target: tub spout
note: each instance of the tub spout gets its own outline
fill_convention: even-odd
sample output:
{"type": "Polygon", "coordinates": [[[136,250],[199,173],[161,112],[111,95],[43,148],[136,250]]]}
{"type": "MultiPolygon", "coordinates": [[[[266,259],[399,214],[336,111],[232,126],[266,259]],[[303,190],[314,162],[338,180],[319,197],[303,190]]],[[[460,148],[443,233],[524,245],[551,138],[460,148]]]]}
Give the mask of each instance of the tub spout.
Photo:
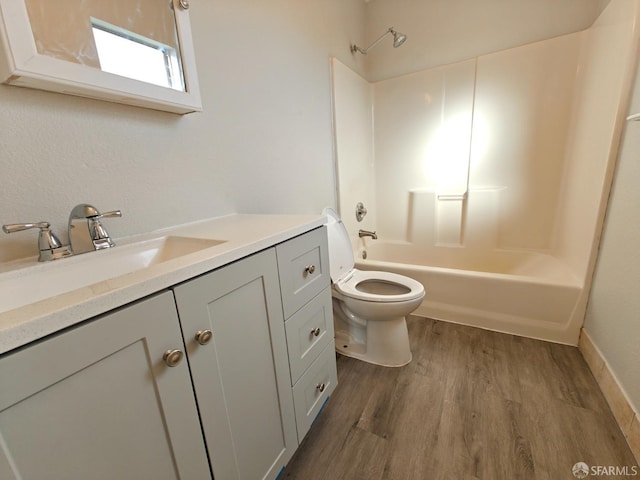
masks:
{"type": "Polygon", "coordinates": [[[360,229],[358,232],[358,234],[360,238],[368,236],[375,240],[377,239],[377,235],[375,231],[369,231],[360,229]]]}

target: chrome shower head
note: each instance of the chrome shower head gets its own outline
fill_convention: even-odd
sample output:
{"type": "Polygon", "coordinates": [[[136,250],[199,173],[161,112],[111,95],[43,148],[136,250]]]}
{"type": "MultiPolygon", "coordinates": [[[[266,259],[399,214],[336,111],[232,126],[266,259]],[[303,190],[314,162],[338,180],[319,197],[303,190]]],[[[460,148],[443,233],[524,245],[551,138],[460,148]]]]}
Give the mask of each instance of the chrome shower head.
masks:
{"type": "Polygon", "coordinates": [[[397,48],[403,44],[406,41],[407,37],[406,35],[396,31],[392,28],[390,28],[389,31],[393,35],[394,39],[393,48],[397,48]]]}
{"type": "Polygon", "coordinates": [[[397,48],[403,44],[407,39],[407,35],[401,33],[396,31],[392,26],[388,30],[365,49],[363,49],[354,44],[350,48],[351,52],[354,53],[358,52],[364,55],[367,55],[368,50],[376,45],[387,35],[391,33],[394,39],[393,46],[395,48],[397,48]]]}

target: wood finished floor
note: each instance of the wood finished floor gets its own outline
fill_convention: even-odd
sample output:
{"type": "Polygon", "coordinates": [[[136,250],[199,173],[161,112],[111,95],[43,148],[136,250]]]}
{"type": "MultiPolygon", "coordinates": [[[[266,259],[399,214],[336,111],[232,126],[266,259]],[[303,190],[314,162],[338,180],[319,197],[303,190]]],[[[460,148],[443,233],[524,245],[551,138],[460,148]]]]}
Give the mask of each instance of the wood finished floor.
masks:
{"type": "MultiPolygon", "coordinates": [[[[591,465],[633,466],[637,465],[593,377],[577,348],[508,335],[417,317],[409,317],[408,322],[413,358],[410,364],[401,368],[384,368],[338,355],[338,387],[287,467],[282,478],[305,480],[465,480],[469,479],[500,480],[524,479],[541,480],[575,479],[571,471],[573,465],[581,461],[591,465]]],[[[599,476],[594,478],[640,478],[599,476]]]]}

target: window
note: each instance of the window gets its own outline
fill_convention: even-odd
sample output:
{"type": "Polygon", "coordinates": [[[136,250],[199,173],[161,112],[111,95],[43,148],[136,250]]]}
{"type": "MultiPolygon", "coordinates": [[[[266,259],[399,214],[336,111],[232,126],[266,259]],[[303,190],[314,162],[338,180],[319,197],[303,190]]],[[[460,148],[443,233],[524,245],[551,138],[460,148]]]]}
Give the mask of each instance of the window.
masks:
{"type": "Polygon", "coordinates": [[[130,78],[181,91],[185,90],[184,81],[178,52],[172,47],[92,17],[91,21],[93,34],[101,67],[103,71],[130,78]]]}

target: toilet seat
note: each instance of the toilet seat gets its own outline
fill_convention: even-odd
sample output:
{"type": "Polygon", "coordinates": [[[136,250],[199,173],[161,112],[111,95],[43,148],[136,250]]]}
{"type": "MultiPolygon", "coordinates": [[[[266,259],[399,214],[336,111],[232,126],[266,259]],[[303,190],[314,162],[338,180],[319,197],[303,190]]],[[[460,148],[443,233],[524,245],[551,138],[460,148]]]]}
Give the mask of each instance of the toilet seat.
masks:
{"type": "Polygon", "coordinates": [[[351,244],[348,233],[338,214],[332,208],[325,208],[323,212],[328,218],[328,234],[330,265],[330,275],[336,290],[347,297],[365,301],[385,303],[402,302],[410,301],[424,296],[424,288],[422,284],[410,278],[394,273],[379,271],[362,271],[355,268],[355,261],[351,244]],[[400,289],[409,291],[398,294],[372,293],[357,288],[364,282],[385,283],[398,286],[400,289]]]}
{"type": "Polygon", "coordinates": [[[364,301],[389,303],[394,302],[405,302],[420,298],[424,295],[424,288],[422,284],[410,278],[400,275],[388,272],[376,271],[361,271],[353,268],[344,278],[339,281],[334,283],[336,290],[345,296],[364,301]],[[359,285],[367,281],[382,283],[387,283],[408,289],[408,292],[399,294],[392,294],[370,293],[357,288],[359,285]]]}

